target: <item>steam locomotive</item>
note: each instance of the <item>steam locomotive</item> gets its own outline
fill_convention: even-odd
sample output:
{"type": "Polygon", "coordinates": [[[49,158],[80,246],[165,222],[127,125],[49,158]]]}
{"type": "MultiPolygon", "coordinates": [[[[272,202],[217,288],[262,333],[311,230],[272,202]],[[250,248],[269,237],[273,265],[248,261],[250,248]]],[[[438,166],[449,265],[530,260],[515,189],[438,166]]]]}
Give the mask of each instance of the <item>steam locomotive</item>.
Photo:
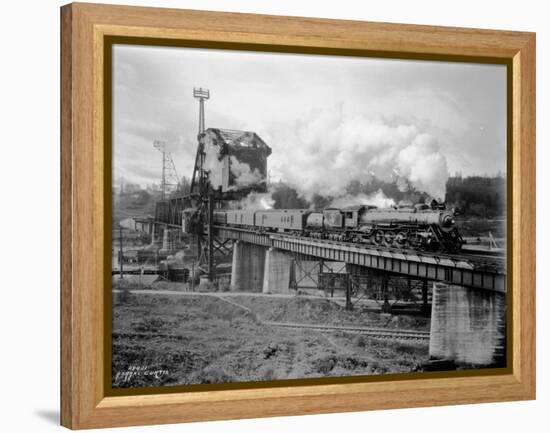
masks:
{"type": "MultiPolygon", "coordinates": [[[[313,211],[301,209],[241,210],[220,210],[214,211],[213,219],[214,225],[236,227],[266,233],[283,233],[312,238],[388,247],[392,248],[455,253],[460,250],[464,242],[456,226],[453,212],[445,209],[444,205],[433,203],[429,204],[418,204],[384,208],[368,205],[353,206],[340,209],[328,208],[321,211],[313,211]]],[[[183,231],[188,231],[192,224],[190,213],[183,213],[183,231]]]]}

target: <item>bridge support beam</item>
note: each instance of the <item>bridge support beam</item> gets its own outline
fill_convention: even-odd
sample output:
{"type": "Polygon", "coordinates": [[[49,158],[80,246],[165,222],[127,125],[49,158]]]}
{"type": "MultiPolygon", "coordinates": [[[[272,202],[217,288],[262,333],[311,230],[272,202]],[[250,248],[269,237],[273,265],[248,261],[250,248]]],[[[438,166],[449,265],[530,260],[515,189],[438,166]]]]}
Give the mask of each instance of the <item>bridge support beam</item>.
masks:
{"type": "MultiPolygon", "coordinates": [[[[424,314],[429,314],[430,310],[429,311],[428,296],[428,280],[424,279],[422,283],[422,303],[421,312],[424,314]]],[[[409,285],[410,283],[410,278],[409,280],[409,285]]]]}
{"type": "Polygon", "coordinates": [[[173,249],[171,248],[170,235],[170,231],[166,226],[163,231],[162,250],[166,250],[167,251],[173,249]]]}
{"type": "Polygon", "coordinates": [[[173,231],[168,226],[164,226],[162,230],[162,241],[160,251],[161,254],[169,254],[173,253],[176,248],[176,244],[173,231]]]}
{"type": "Polygon", "coordinates": [[[291,276],[292,256],[274,248],[269,248],[265,255],[265,260],[263,284],[263,293],[290,293],[289,289],[291,276]]]}
{"type": "Polygon", "coordinates": [[[231,290],[236,291],[261,292],[264,278],[264,266],[266,254],[266,248],[264,247],[240,241],[236,241],[233,246],[231,281],[231,290]]]}
{"type": "Polygon", "coordinates": [[[429,354],[431,359],[451,361],[458,365],[477,366],[505,366],[505,343],[506,339],[505,310],[505,295],[501,293],[458,286],[436,286],[433,290],[429,354]]]}
{"type": "Polygon", "coordinates": [[[153,223],[152,225],[151,236],[151,245],[155,245],[156,241],[157,243],[156,227],[153,223]]]}
{"type": "Polygon", "coordinates": [[[150,246],[152,247],[159,248],[159,250],[162,246],[162,242],[161,235],[162,231],[161,226],[158,225],[153,223],[151,225],[151,242],[150,246]]]}

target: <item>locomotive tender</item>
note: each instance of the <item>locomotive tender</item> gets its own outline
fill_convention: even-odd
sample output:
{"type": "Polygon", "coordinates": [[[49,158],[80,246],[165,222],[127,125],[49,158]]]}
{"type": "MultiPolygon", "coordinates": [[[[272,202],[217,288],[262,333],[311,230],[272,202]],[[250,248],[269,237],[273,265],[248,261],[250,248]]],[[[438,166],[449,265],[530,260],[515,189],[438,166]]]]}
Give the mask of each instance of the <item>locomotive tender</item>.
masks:
{"type": "Polygon", "coordinates": [[[214,212],[214,224],[220,226],[231,226],[266,233],[284,233],[299,236],[330,240],[396,248],[457,253],[464,242],[456,226],[454,213],[437,204],[418,204],[397,207],[383,208],[367,205],[354,206],[340,209],[328,208],[321,211],[314,211],[302,209],[238,210],[218,210],[214,212]]]}

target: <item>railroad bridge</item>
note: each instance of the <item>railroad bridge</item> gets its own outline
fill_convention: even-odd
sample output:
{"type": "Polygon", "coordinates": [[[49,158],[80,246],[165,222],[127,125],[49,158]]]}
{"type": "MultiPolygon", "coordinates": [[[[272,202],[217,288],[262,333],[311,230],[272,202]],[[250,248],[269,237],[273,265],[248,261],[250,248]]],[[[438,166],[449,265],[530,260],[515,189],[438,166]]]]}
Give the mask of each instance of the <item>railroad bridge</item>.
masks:
{"type": "MultiPolygon", "coordinates": [[[[364,277],[374,273],[382,277],[382,285],[387,284],[390,278],[396,286],[396,281],[405,279],[410,290],[411,282],[420,282],[424,310],[428,307],[428,283],[432,281],[430,356],[435,359],[451,360],[459,364],[504,366],[506,355],[506,271],[504,258],[461,254],[452,256],[383,249],[340,242],[299,237],[282,234],[259,233],[235,228],[214,226],[215,236],[220,239],[233,239],[232,286],[236,289],[256,290],[271,293],[289,292],[292,288],[297,289],[305,282],[321,283],[321,274],[337,273],[343,269],[326,264],[344,263],[344,271],[349,275],[348,286],[366,284],[370,281],[364,277]]],[[[346,290],[348,304],[350,301],[350,290],[346,290]]],[[[363,291],[368,291],[368,287],[362,286],[363,291]]]]}
{"type": "MultiPolygon", "coordinates": [[[[232,253],[231,290],[270,293],[295,293],[303,289],[322,289],[327,277],[343,282],[342,288],[346,294],[346,306],[351,307],[354,301],[367,295],[379,300],[383,312],[390,312],[392,299],[388,304],[387,295],[400,283],[410,290],[416,288],[422,295],[421,309],[431,311],[430,358],[450,360],[462,365],[503,366],[505,362],[507,277],[504,257],[469,254],[446,255],[395,250],[364,245],[294,236],[282,233],[263,233],[229,226],[213,226],[214,249],[232,253]],[[371,287],[373,275],[376,280],[376,291],[371,287]]],[[[179,230],[176,224],[164,224],[164,231],[179,230]]]]}
{"type": "Polygon", "coordinates": [[[463,364],[484,366],[493,365],[504,366],[506,333],[506,267],[504,258],[490,259],[463,254],[456,255],[422,254],[326,240],[318,240],[279,233],[263,233],[226,226],[217,226],[214,217],[216,201],[243,199],[249,191],[238,191],[235,174],[230,169],[232,156],[252,167],[262,175],[255,192],[267,192],[267,158],[272,149],[253,132],[213,129],[205,129],[204,104],[210,97],[209,89],[195,88],[192,95],[199,101],[199,121],[197,150],[189,194],[185,196],[170,198],[157,203],[155,217],[150,221],[143,221],[141,226],[155,238],[162,227],[162,250],[169,251],[171,232],[181,233],[182,216],[187,208],[198,209],[197,249],[199,253],[199,265],[205,265],[206,274],[209,279],[215,279],[215,254],[232,253],[231,286],[233,290],[272,293],[292,293],[304,288],[323,288],[330,280],[343,282],[346,295],[346,308],[352,308],[352,294],[368,293],[373,287],[373,277],[379,281],[378,299],[383,296],[383,312],[391,310],[387,297],[393,286],[404,280],[410,293],[413,285],[419,285],[422,296],[422,306],[425,311],[429,308],[429,282],[433,285],[431,292],[430,356],[463,364]],[[214,151],[220,163],[216,173],[205,166],[206,156],[214,151]],[[211,182],[216,178],[223,182],[211,182]]]}
{"type": "MultiPolygon", "coordinates": [[[[239,254],[238,248],[249,248],[255,246],[266,248],[274,254],[281,253],[289,256],[296,255],[309,257],[313,259],[346,263],[355,267],[365,268],[402,275],[415,279],[437,281],[449,284],[504,293],[506,292],[506,276],[503,263],[499,264],[496,258],[491,259],[476,257],[472,255],[454,255],[422,254],[412,251],[391,250],[386,248],[374,248],[369,245],[360,245],[334,241],[299,237],[281,234],[261,233],[231,227],[215,226],[215,237],[223,239],[229,239],[240,242],[234,249],[239,254]]],[[[261,249],[256,251],[260,256],[264,254],[261,249]]]]}

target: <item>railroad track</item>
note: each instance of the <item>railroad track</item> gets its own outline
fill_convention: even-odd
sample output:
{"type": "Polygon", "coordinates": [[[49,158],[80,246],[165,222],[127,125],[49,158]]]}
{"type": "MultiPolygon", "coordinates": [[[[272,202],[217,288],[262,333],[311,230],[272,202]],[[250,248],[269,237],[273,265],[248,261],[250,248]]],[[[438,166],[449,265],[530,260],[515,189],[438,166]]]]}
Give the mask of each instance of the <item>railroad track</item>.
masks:
{"type": "MultiPolygon", "coordinates": [[[[430,333],[428,332],[408,330],[393,330],[382,328],[354,327],[346,326],[336,326],[275,322],[261,321],[261,325],[297,329],[309,329],[321,332],[343,332],[360,334],[379,339],[408,340],[428,341],[430,333]]],[[[155,338],[160,338],[167,340],[185,341],[189,338],[183,335],[149,332],[113,332],[112,337],[114,341],[124,338],[128,339],[147,340],[155,338]]]]}
{"type": "MultiPolygon", "coordinates": [[[[454,254],[423,251],[391,247],[387,247],[379,245],[367,244],[359,244],[352,242],[338,241],[325,239],[320,240],[309,237],[294,235],[287,233],[265,233],[273,236],[292,237],[301,240],[313,242],[318,242],[328,244],[346,246],[359,246],[380,251],[386,251],[392,253],[402,253],[418,255],[419,257],[423,257],[443,259],[448,259],[454,261],[458,261],[462,260],[476,265],[478,264],[484,266],[488,265],[501,266],[505,263],[506,257],[501,253],[490,253],[486,251],[466,250],[454,254]]],[[[256,231],[242,228],[230,227],[232,230],[250,233],[257,233],[256,231]]],[[[216,225],[215,228],[222,229],[228,227],[216,225]]]]}
{"type": "Polygon", "coordinates": [[[352,333],[363,334],[375,338],[386,339],[409,340],[417,340],[426,341],[430,339],[430,332],[412,330],[394,329],[368,327],[348,326],[336,326],[326,325],[306,324],[296,323],[274,322],[264,321],[263,325],[299,329],[310,329],[322,332],[334,332],[338,331],[352,333]]]}

